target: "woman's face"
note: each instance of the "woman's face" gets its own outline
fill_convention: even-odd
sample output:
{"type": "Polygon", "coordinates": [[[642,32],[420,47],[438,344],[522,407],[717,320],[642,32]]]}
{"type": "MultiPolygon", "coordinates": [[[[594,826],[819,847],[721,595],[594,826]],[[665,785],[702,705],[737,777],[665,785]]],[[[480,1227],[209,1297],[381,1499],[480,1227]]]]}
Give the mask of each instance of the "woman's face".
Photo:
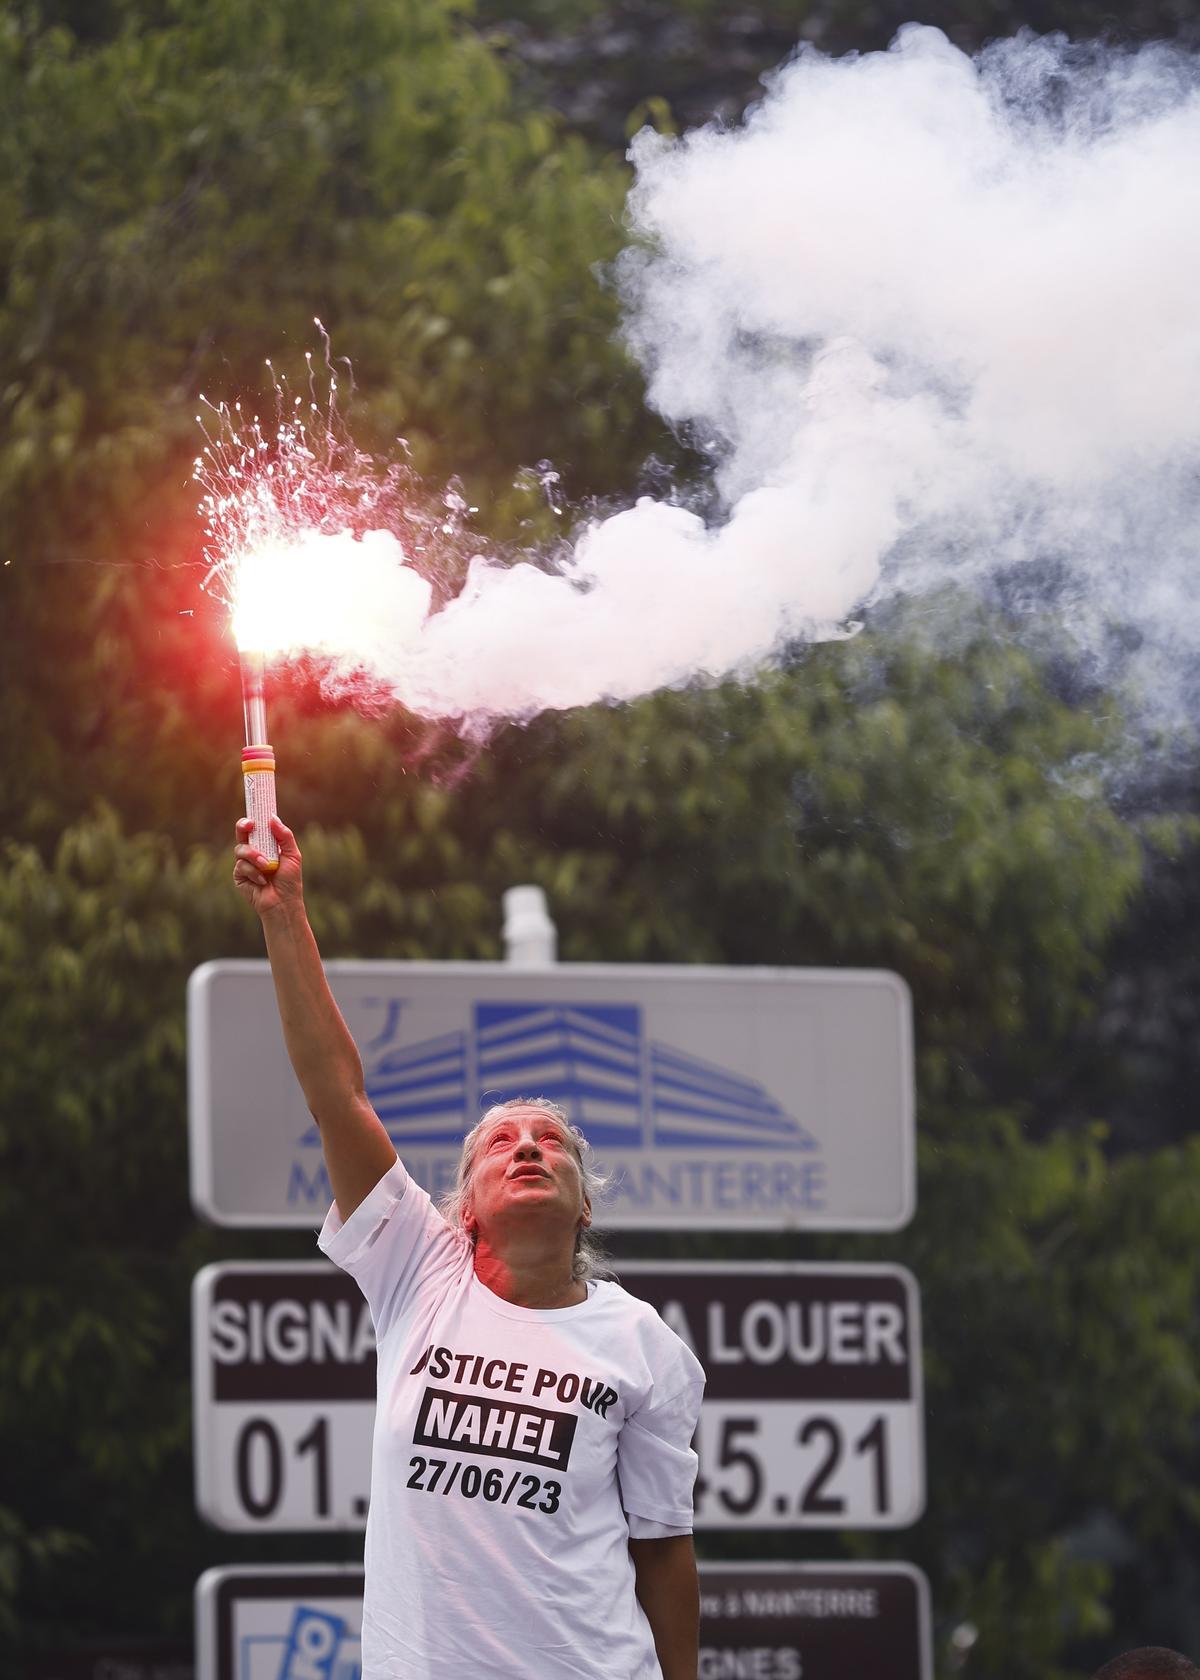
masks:
{"type": "Polygon", "coordinates": [[[529,1107],[508,1109],[486,1125],[479,1140],[469,1185],[466,1210],[466,1229],[488,1231],[497,1226],[526,1225],[532,1218],[550,1230],[568,1227],[573,1233],[581,1221],[590,1224],[590,1212],[575,1151],[562,1123],[542,1109],[529,1107]]]}

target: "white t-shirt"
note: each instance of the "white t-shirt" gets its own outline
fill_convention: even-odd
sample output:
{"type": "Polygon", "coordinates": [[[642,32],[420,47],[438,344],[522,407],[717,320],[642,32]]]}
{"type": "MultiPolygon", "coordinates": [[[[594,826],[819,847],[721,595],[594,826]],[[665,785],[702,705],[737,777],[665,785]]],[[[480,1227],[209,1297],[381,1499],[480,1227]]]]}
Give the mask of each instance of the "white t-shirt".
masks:
{"type": "Polygon", "coordinates": [[[691,1448],[705,1377],[694,1354],[651,1308],[613,1282],[595,1282],[579,1305],[542,1311],[510,1304],[478,1281],[467,1234],[451,1228],[398,1161],[343,1225],[334,1205],[318,1238],[320,1248],[357,1280],[371,1309],[378,1345],[378,1386],[367,1535],[362,1642],[364,1680],[619,1680],[662,1680],[649,1624],[635,1596],[629,1537],[690,1532],[696,1458],[691,1448]]]}

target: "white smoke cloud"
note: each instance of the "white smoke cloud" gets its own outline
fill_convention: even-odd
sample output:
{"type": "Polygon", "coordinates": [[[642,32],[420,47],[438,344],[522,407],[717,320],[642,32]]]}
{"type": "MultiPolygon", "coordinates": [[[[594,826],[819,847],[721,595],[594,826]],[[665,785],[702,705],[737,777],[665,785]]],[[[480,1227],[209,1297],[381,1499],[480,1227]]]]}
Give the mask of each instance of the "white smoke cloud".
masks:
{"type": "Polygon", "coordinates": [[[1165,46],[1124,55],[1032,37],[998,44],[973,61],[933,29],[909,25],[887,52],[833,61],[809,50],[773,76],[764,99],[738,129],[711,126],[674,141],[645,132],[634,142],[629,218],[636,242],[619,265],[630,345],[647,371],[650,401],[674,424],[710,444],[722,515],[714,521],[651,499],[583,529],[558,570],[475,561],[462,595],[391,645],[384,674],[404,704],[432,714],[519,716],[757,668],[790,639],[838,636],[865,602],[1052,557],[1069,581],[1056,605],[1078,649],[1099,651],[1111,623],[1131,626],[1142,641],[1140,681],[1177,703],[1180,673],[1200,652],[1200,479],[1200,63],[1165,46]]]}

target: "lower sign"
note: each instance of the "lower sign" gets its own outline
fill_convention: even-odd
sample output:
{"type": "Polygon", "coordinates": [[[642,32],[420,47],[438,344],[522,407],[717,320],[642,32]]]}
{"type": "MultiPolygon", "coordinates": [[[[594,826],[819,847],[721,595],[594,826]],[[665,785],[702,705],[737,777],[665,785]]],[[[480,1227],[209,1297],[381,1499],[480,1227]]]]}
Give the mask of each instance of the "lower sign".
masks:
{"type": "Polygon", "coordinates": [[[701,1565],[701,1649],[697,1680],[928,1680],[933,1680],[928,1582],[920,1571],[904,1564],[786,1564],[701,1565]]]}
{"type": "MultiPolygon", "coordinates": [[[[903,1564],[744,1564],[700,1565],[701,1614],[698,1680],[931,1680],[929,1589],[922,1573],[903,1564]]],[[[315,1565],[214,1569],[202,1576],[196,1589],[197,1680],[360,1680],[362,1570],[315,1565]]]]}
{"type": "Polygon", "coordinates": [[[328,1566],[279,1565],[208,1570],[199,1580],[195,1596],[197,1660],[196,1680],[360,1680],[363,1569],[328,1566]]]}

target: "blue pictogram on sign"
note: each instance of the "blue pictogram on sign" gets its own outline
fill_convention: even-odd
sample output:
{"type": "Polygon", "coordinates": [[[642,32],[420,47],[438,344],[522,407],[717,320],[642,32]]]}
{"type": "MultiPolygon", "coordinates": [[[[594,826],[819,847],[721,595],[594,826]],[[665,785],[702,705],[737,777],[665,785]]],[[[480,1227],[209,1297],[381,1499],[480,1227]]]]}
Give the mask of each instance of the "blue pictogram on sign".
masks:
{"type": "Polygon", "coordinates": [[[361,1661],[357,1637],[350,1638],[346,1622],[340,1617],[309,1606],[296,1606],[277,1672],[277,1680],[361,1680],[361,1661]]]}

